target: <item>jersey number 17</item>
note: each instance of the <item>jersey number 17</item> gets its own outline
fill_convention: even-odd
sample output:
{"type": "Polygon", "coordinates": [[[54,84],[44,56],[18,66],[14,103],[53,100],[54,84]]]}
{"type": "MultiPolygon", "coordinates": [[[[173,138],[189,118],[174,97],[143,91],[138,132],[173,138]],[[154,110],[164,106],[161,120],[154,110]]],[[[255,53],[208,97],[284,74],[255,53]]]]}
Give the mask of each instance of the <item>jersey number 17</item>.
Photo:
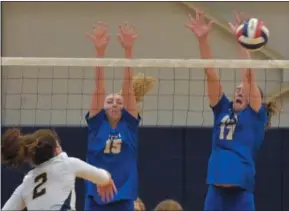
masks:
{"type": "Polygon", "coordinates": [[[233,140],[233,136],[235,131],[236,125],[234,124],[221,124],[220,129],[219,139],[222,140],[233,140]]]}

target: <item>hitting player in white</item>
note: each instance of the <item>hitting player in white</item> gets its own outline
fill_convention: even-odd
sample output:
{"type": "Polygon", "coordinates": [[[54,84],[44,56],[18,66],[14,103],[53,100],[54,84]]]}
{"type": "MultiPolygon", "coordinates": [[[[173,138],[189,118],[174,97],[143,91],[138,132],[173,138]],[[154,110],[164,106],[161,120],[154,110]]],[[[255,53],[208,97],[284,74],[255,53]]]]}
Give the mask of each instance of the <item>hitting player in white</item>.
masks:
{"type": "MultiPolygon", "coordinates": [[[[36,167],[26,175],[22,183],[14,192],[1,210],[23,210],[25,207],[29,210],[60,210],[62,211],[75,209],[75,194],[74,190],[76,177],[83,178],[103,187],[101,192],[99,192],[103,200],[108,200],[112,199],[116,189],[109,173],[105,170],[96,168],[77,158],[69,157],[62,150],[56,138],[50,130],[40,130],[31,135],[20,136],[20,132],[18,137],[9,137],[15,144],[16,140],[23,149],[22,151],[18,149],[18,153],[25,152],[25,155],[22,154],[21,158],[30,160],[36,167]]],[[[5,139],[2,146],[2,151],[5,151],[5,139]]]]}

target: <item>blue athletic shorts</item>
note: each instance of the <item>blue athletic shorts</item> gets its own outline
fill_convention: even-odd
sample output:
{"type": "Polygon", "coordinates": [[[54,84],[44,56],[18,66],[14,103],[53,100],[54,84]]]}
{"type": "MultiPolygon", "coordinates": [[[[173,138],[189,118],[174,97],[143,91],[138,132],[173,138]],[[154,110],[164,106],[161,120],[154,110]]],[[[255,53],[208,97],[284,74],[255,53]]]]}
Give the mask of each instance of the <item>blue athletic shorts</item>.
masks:
{"type": "Polygon", "coordinates": [[[91,196],[87,196],[86,198],[85,196],[85,206],[84,210],[87,211],[125,211],[134,211],[134,201],[132,200],[123,200],[117,201],[107,204],[101,205],[97,204],[91,196]]]}
{"type": "Polygon", "coordinates": [[[213,185],[209,185],[208,190],[205,201],[204,210],[207,211],[255,211],[255,206],[253,193],[247,191],[240,188],[228,188],[218,187],[213,185]]]}

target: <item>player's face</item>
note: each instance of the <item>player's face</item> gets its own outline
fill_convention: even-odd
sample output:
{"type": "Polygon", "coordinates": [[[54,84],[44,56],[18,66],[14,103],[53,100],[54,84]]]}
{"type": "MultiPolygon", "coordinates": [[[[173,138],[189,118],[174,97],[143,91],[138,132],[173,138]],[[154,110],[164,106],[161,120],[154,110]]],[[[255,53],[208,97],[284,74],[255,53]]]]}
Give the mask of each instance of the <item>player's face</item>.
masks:
{"type": "Polygon", "coordinates": [[[124,106],[124,104],[122,96],[118,94],[111,94],[107,96],[105,100],[104,108],[106,111],[108,118],[113,121],[118,121],[121,117],[121,112],[124,106]]]}
{"type": "Polygon", "coordinates": [[[234,111],[238,112],[244,109],[248,106],[248,97],[245,93],[243,88],[243,84],[241,84],[236,88],[233,104],[234,111]]]}
{"type": "Polygon", "coordinates": [[[57,146],[55,150],[55,154],[58,155],[62,152],[62,148],[58,141],[56,140],[57,142],[57,146]]]}

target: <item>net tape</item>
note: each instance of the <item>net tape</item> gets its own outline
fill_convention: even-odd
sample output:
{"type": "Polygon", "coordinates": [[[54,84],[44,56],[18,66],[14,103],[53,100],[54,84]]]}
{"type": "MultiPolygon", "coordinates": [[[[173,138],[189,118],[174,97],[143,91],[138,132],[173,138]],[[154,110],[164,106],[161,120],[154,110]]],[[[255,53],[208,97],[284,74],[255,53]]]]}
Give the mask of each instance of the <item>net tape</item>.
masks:
{"type": "Polygon", "coordinates": [[[69,66],[78,67],[90,67],[94,66],[113,67],[125,67],[148,68],[203,68],[207,67],[220,68],[254,68],[259,69],[263,68],[270,69],[280,68],[281,69],[285,68],[289,68],[289,60],[224,60],[216,59],[218,60],[208,59],[131,59],[109,58],[54,58],[20,57],[1,57],[1,66],[46,66],[71,67],[69,66]]]}

